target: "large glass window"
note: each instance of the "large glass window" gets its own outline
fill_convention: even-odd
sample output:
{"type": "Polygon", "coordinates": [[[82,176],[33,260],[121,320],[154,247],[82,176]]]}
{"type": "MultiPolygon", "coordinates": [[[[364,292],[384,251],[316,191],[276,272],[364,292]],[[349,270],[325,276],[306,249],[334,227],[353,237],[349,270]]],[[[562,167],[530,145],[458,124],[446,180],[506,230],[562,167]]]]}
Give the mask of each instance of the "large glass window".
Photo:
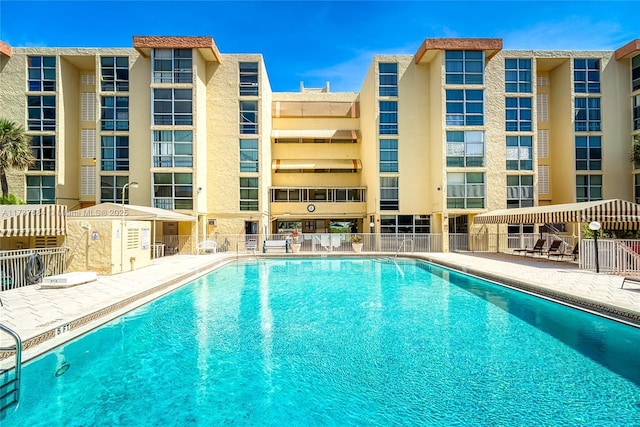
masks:
{"type": "Polygon", "coordinates": [[[240,96],[258,96],[259,92],[258,79],[258,62],[239,62],[239,71],[240,85],[239,92],[240,96]]]}
{"type": "Polygon", "coordinates": [[[258,211],[259,207],[259,199],[258,178],[244,178],[240,177],[240,211],[258,211]]]}
{"type": "Polygon", "coordinates": [[[575,136],[576,154],[576,170],[602,170],[602,153],[601,136],[575,136]]]}
{"type": "Polygon", "coordinates": [[[390,234],[409,234],[418,233],[425,234],[430,233],[430,215],[380,215],[380,232],[390,234]]]}
{"type": "Polygon", "coordinates": [[[447,173],[447,208],[485,208],[485,192],[484,173],[447,173]]]}
{"type": "Polygon", "coordinates": [[[259,172],[258,153],[258,139],[239,139],[240,155],[240,172],[259,172]]]}
{"type": "MultiPolygon", "coordinates": [[[[123,202],[122,197],[122,189],[129,181],[128,176],[100,176],[100,197],[101,203],[109,202],[121,204],[123,202]]],[[[129,204],[129,191],[125,191],[124,198],[124,203],[129,204]]]]}
{"type": "Polygon", "coordinates": [[[575,108],[575,132],[596,132],[601,130],[601,119],[600,98],[575,98],[574,102],[575,108]]]}
{"type": "Polygon", "coordinates": [[[399,210],[399,177],[380,177],[380,210],[399,210]]]}
{"type": "Polygon", "coordinates": [[[173,125],[177,126],[184,125],[193,125],[192,102],[192,89],[174,89],[170,88],[164,89],[156,89],[154,91],[153,113],[155,125],[173,125]]]}
{"type": "Polygon", "coordinates": [[[380,157],[379,172],[398,172],[398,139],[380,139],[380,157]]]}
{"type": "Polygon", "coordinates": [[[190,130],[155,130],[153,133],[153,167],[193,167],[193,132],[190,130]]]}
{"type": "Polygon", "coordinates": [[[35,162],[28,170],[51,171],[55,170],[55,135],[33,135],[31,138],[31,147],[35,162]]]}
{"type": "Polygon", "coordinates": [[[193,208],[193,182],[191,173],[153,173],[153,183],[154,195],[153,197],[154,207],[165,209],[182,209],[189,210],[193,208]]]}
{"type": "Polygon", "coordinates": [[[27,96],[28,112],[28,130],[35,131],[55,131],[56,127],[56,96],[27,96]]]}
{"type": "Polygon", "coordinates": [[[636,55],[632,60],[632,91],[634,91],[640,89],[640,55],[636,55]]]}
{"type": "Polygon", "coordinates": [[[379,105],[380,111],[380,115],[379,134],[398,134],[398,107],[396,101],[380,101],[379,105]]]}
{"type": "Polygon", "coordinates": [[[56,58],[53,56],[29,56],[27,60],[28,62],[28,91],[56,91],[56,58]]]}
{"type": "Polygon", "coordinates": [[[27,204],[55,204],[55,176],[26,176],[27,204]]]}
{"type": "Polygon", "coordinates": [[[258,134],[258,101],[239,101],[239,119],[240,123],[239,134],[258,134]]]}
{"type": "Polygon", "coordinates": [[[507,58],[505,61],[505,91],[509,93],[531,93],[532,89],[531,80],[532,80],[531,73],[532,63],[531,59],[511,59],[507,58]]]}
{"type": "Polygon", "coordinates": [[[127,131],[129,128],[129,98],[125,96],[101,96],[101,130],[106,131],[127,131]]]}
{"type": "Polygon", "coordinates": [[[450,126],[475,126],[484,124],[483,115],[484,110],[483,103],[483,90],[446,90],[446,124],[450,126]]]}
{"type": "Polygon", "coordinates": [[[398,68],[397,63],[379,63],[379,96],[398,96],[398,68]]]}
{"type": "Polygon", "coordinates": [[[636,174],[635,176],[634,174],[634,181],[635,199],[635,203],[640,203],[640,174],[636,174]]]}
{"type": "Polygon", "coordinates": [[[506,103],[506,131],[532,131],[532,98],[528,97],[507,97],[505,101],[506,103]]]}
{"type": "Polygon", "coordinates": [[[534,205],[533,176],[531,175],[525,175],[521,176],[507,176],[507,208],[511,208],[530,207],[534,205]]]}
{"type": "Polygon", "coordinates": [[[464,84],[466,85],[483,84],[484,60],[484,51],[448,51],[445,53],[446,69],[446,84],[464,84]]]}
{"type": "Polygon", "coordinates": [[[602,175],[576,175],[576,202],[597,201],[602,199],[602,175]]]}
{"type": "Polygon", "coordinates": [[[129,170],[129,136],[101,136],[101,171],[125,171],[129,170]]]}
{"type": "Polygon", "coordinates": [[[128,57],[110,57],[101,57],[100,61],[101,67],[101,90],[109,92],[125,92],[129,91],[129,61],[128,57]]]}
{"type": "Polygon", "coordinates": [[[600,59],[574,59],[574,91],[577,93],[600,93],[600,59]]]}
{"type": "Polygon", "coordinates": [[[192,83],[192,49],[153,49],[153,81],[156,83],[192,83]]]}
{"type": "Polygon", "coordinates": [[[446,163],[448,167],[480,167],[484,166],[484,131],[446,131],[447,153],[446,163]]]}
{"type": "Polygon", "coordinates": [[[639,95],[635,95],[633,98],[633,130],[640,130],[640,93],[639,95]]]}
{"type": "Polygon", "coordinates": [[[532,136],[506,136],[506,170],[533,170],[532,160],[533,158],[532,151],[532,136]]]}

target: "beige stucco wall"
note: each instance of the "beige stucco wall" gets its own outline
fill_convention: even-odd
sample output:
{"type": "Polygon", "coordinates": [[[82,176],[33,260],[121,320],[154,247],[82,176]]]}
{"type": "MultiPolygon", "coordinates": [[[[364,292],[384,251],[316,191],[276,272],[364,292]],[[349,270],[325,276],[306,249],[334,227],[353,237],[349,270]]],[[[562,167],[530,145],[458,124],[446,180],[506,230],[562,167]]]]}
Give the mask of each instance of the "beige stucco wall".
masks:
{"type": "Polygon", "coordinates": [[[378,127],[378,106],[376,102],[376,98],[378,93],[377,82],[377,64],[372,63],[367,71],[358,99],[360,112],[360,129],[361,135],[360,152],[363,168],[361,175],[361,185],[367,187],[366,211],[367,216],[374,216],[375,220],[373,230],[369,225],[369,220],[364,221],[364,231],[373,233],[379,230],[379,216],[378,212],[379,200],[379,181],[378,164],[379,154],[377,137],[378,127]]]}

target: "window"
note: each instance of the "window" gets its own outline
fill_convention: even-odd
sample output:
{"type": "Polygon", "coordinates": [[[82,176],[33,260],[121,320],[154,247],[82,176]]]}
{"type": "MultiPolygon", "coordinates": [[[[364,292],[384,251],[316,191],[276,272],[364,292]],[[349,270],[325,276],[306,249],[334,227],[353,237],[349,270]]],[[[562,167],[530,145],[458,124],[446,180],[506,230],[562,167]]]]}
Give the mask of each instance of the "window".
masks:
{"type": "Polygon", "coordinates": [[[55,204],[55,176],[26,176],[27,204],[55,204]]]}
{"type": "Polygon", "coordinates": [[[259,92],[258,79],[258,62],[239,62],[239,75],[240,81],[239,96],[258,96],[259,92]]]}
{"type": "Polygon", "coordinates": [[[56,58],[53,56],[29,56],[27,60],[28,62],[28,91],[36,92],[43,91],[56,91],[56,58]]]}
{"type": "Polygon", "coordinates": [[[601,130],[601,121],[600,98],[575,98],[574,102],[575,108],[575,132],[597,132],[601,130]]]}
{"type": "Polygon", "coordinates": [[[55,135],[35,135],[31,137],[31,142],[32,152],[36,162],[28,170],[49,171],[55,171],[55,135]]]}
{"type": "Polygon", "coordinates": [[[635,199],[635,203],[640,203],[640,174],[636,174],[635,176],[634,174],[634,181],[635,199]]]}
{"type": "MultiPolygon", "coordinates": [[[[129,181],[127,176],[101,176],[100,179],[101,183],[100,194],[100,199],[102,203],[107,202],[122,204],[122,189],[129,181]]],[[[129,204],[129,192],[125,190],[124,199],[125,197],[124,203],[129,204]]]]}
{"type": "Polygon", "coordinates": [[[407,234],[420,233],[425,234],[430,233],[430,215],[380,215],[380,232],[390,234],[407,234]]]}
{"type": "Polygon", "coordinates": [[[240,111],[240,125],[239,134],[258,134],[258,101],[240,101],[239,105],[240,111]]]}
{"type": "Polygon", "coordinates": [[[532,136],[506,136],[506,170],[533,170],[532,159],[533,159],[532,152],[532,136]]]}
{"type": "Polygon", "coordinates": [[[379,172],[398,172],[398,139],[380,139],[380,155],[379,172]]]}
{"type": "Polygon", "coordinates": [[[602,155],[601,136],[575,136],[576,164],[576,170],[602,170],[602,155]]]}
{"type": "Polygon", "coordinates": [[[129,61],[128,57],[101,57],[101,90],[109,92],[125,92],[129,91],[129,61]]]}
{"type": "Polygon", "coordinates": [[[190,130],[153,130],[153,167],[193,167],[193,132],[190,130]]]}
{"type": "Polygon", "coordinates": [[[602,175],[576,175],[576,202],[597,201],[602,199],[602,175]]]}
{"type": "Polygon", "coordinates": [[[485,187],[484,180],[484,173],[447,173],[447,208],[484,208],[485,187]]]}
{"type": "Polygon", "coordinates": [[[165,209],[193,209],[193,182],[191,173],[153,173],[153,197],[154,207],[165,209]]]}
{"type": "Polygon", "coordinates": [[[81,120],[95,122],[96,118],[96,94],[93,92],[83,92],[81,95],[81,120]]]}
{"type": "Polygon", "coordinates": [[[258,159],[258,139],[240,139],[239,143],[240,145],[240,172],[259,172],[258,159]]]}
{"type": "Polygon", "coordinates": [[[445,53],[446,81],[447,84],[464,84],[468,85],[483,84],[484,58],[484,51],[448,51],[445,53]]]}
{"type": "Polygon", "coordinates": [[[547,165],[538,165],[538,194],[550,194],[550,167],[547,165]]]}
{"type": "Polygon", "coordinates": [[[96,129],[81,129],[81,158],[96,159],[96,129]]]}
{"type": "Polygon", "coordinates": [[[632,91],[634,91],[640,89],[640,55],[636,55],[632,60],[632,91]]]}
{"type": "Polygon", "coordinates": [[[447,152],[446,165],[449,167],[480,167],[484,166],[484,131],[446,131],[447,152]]]}
{"type": "Polygon", "coordinates": [[[398,187],[399,177],[380,177],[380,210],[399,210],[399,194],[398,187]]]}
{"type": "Polygon", "coordinates": [[[155,89],[154,91],[153,107],[154,125],[173,125],[177,126],[184,125],[193,125],[192,104],[192,89],[155,89]]]}
{"type": "Polygon", "coordinates": [[[531,59],[505,59],[505,91],[509,93],[532,93],[532,88],[531,84],[532,78],[532,72],[531,74],[532,63],[531,59]]]}
{"type": "Polygon", "coordinates": [[[258,178],[240,178],[240,211],[257,211],[259,208],[259,201],[258,178]]]}
{"type": "Polygon", "coordinates": [[[92,165],[88,166],[81,166],[81,196],[94,196],[95,194],[96,179],[95,166],[92,165]]]}
{"type": "Polygon", "coordinates": [[[56,100],[55,96],[27,96],[28,112],[28,130],[35,131],[55,131],[56,127],[56,100]]]}
{"type": "Polygon", "coordinates": [[[574,91],[577,93],[600,93],[600,59],[574,59],[574,91]]]}
{"type": "Polygon", "coordinates": [[[129,136],[101,136],[101,171],[125,171],[129,170],[129,136]]]}
{"type": "Polygon", "coordinates": [[[121,96],[103,96],[101,99],[101,130],[106,131],[127,131],[129,128],[129,98],[121,96]]]}
{"type": "Polygon", "coordinates": [[[380,111],[380,115],[379,134],[398,134],[398,110],[397,101],[380,101],[379,105],[380,111]]]}
{"type": "Polygon", "coordinates": [[[192,49],[153,49],[153,79],[154,83],[192,83],[192,49]]]}
{"type": "Polygon", "coordinates": [[[398,68],[397,63],[379,63],[379,96],[398,96],[398,68]]]}
{"type": "Polygon", "coordinates": [[[466,126],[483,125],[483,90],[446,90],[446,124],[452,126],[466,126]]]}
{"type": "Polygon", "coordinates": [[[633,98],[633,130],[640,130],[640,93],[639,95],[635,95],[633,98]]]}
{"type": "Polygon", "coordinates": [[[518,98],[507,97],[506,100],[506,131],[532,131],[532,98],[528,97],[518,98]]]}
{"type": "Polygon", "coordinates": [[[534,205],[533,176],[531,175],[526,175],[522,176],[507,176],[507,208],[511,208],[530,207],[534,205]]]}

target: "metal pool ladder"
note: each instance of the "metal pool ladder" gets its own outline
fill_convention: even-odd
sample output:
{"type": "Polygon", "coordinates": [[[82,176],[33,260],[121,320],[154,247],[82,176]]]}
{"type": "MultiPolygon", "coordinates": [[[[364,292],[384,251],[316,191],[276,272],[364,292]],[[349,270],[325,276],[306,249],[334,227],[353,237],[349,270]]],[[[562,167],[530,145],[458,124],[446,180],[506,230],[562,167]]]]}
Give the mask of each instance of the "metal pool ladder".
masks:
{"type": "Polygon", "coordinates": [[[21,361],[22,343],[18,334],[4,325],[0,324],[0,330],[5,332],[13,338],[15,344],[8,347],[0,347],[0,352],[13,352],[15,356],[15,364],[13,368],[9,367],[0,367],[0,421],[6,410],[13,406],[18,404],[20,392],[21,368],[21,361]]]}

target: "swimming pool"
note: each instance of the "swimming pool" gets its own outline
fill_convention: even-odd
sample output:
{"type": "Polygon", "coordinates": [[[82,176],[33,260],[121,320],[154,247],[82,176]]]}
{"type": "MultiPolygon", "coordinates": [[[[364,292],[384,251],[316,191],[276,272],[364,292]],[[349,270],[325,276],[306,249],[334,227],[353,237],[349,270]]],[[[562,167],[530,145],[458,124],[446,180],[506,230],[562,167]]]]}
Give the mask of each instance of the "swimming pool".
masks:
{"type": "Polygon", "coordinates": [[[187,285],[25,365],[20,406],[2,422],[6,426],[217,425],[221,424],[260,425],[584,425],[613,426],[636,425],[640,417],[640,330],[420,261],[324,258],[320,259],[281,259],[227,265],[187,285]]]}

